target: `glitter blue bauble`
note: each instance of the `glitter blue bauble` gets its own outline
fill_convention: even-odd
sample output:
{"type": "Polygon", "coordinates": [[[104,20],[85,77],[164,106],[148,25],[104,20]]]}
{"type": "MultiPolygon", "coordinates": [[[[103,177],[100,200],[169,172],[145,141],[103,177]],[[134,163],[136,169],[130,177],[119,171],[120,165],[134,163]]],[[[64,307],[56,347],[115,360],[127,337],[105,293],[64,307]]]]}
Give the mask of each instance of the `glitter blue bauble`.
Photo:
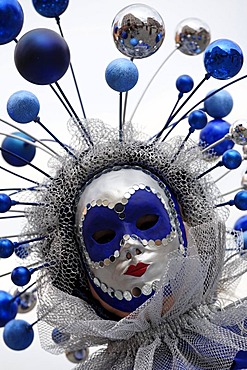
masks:
{"type": "Polygon", "coordinates": [[[14,252],[14,244],[8,239],[2,239],[4,238],[0,239],[0,258],[9,258],[14,252]]]}
{"type": "Polygon", "coordinates": [[[22,28],[23,24],[24,17],[22,8],[18,1],[14,0],[0,0],[0,44],[5,44],[10,42],[14,40],[20,32],[22,28]]]}
{"type": "Polygon", "coordinates": [[[19,266],[14,269],[11,274],[11,279],[14,284],[18,286],[24,286],[28,284],[31,278],[31,272],[27,268],[23,266],[19,266]]]}
{"type": "Polygon", "coordinates": [[[16,92],[9,97],[7,104],[7,111],[10,117],[15,121],[19,123],[27,123],[32,121],[36,119],[38,115],[40,109],[40,105],[38,100],[36,96],[32,93],[28,91],[22,90],[16,92]]]}
{"type": "Polygon", "coordinates": [[[131,61],[127,59],[123,58],[118,59],[114,60],[107,66],[105,74],[106,81],[109,86],[114,90],[121,92],[125,92],[131,90],[136,84],[138,80],[138,70],[135,64],[131,61]]]}
{"type": "Polygon", "coordinates": [[[217,79],[224,80],[228,79],[234,76],[239,72],[242,67],[243,63],[243,54],[241,48],[237,44],[230,40],[226,39],[220,39],[215,41],[208,46],[205,51],[204,58],[204,63],[206,71],[213,77],[217,79]]]}
{"type": "MultiPolygon", "coordinates": [[[[200,140],[199,144],[204,146],[205,147],[221,139],[227,134],[229,133],[230,125],[229,123],[223,120],[219,119],[210,121],[201,131],[200,134],[200,140]]],[[[218,144],[213,148],[210,151],[216,155],[221,156],[226,150],[230,149],[234,146],[234,142],[231,140],[226,139],[222,143],[218,144]]]]}
{"type": "MultiPolygon", "coordinates": [[[[204,103],[204,108],[205,110],[208,114],[209,115],[214,118],[222,118],[226,116],[231,112],[233,105],[233,101],[232,97],[230,93],[224,90],[222,90],[209,97],[204,103]]],[[[206,95],[208,96],[213,92],[216,90],[212,90],[206,95]]]]}
{"type": "Polygon", "coordinates": [[[178,77],[176,81],[176,87],[179,91],[179,92],[183,93],[187,93],[191,91],[193,89],[194,83],[193,79],[188,75],[182,75],[178,77]]]}
{"type": "MultiPolygon", "coordinates": [[[[3,141],[1,147],[18,156],[29,162],[31,162],[36,154],[36,150],[35,146],[20,140],[16,138],[10,137],[6,137],[3,141]]],[[[9,164],[16,167],[21,167],[26,165],[28,164],[24,161],[20,159],[15,157],[9,153],[2,151],[2,155],[5,161],[9,164]]],[[[29,141],[33,141],[31,138],[23,133],[19,132],[14,132],[13,135],[18,136],[24,139],[29,141]]]]}
{"type": "Polygon", "coordinates": [[[35,84],[42,85],[52,84],[60,79],[66,72],[70,63],[70,54],[68,46],[65,40],[57,33],[51,30],[43,28],[35,29],[28,32],[20,39],[16,46],[14,56],[16,67],[20,74],[28,81],[35,84]]]}
{"type": "Polygon", "coordinates": [[[17,300],[13,300],[13,296],[8,293],[4,291],[0,290],[0,327],[2,327],[6,325],[10,320],[14,319],[17,313],[18,309],[18,305],[16,301],[17,300]]]}
{"type": "Polygon", "coordinates": [[[236,230],[241,231],[239,230],[246,231],[247,231],[247,215],[243,215],[245,216],[240,217],[235,223],[233,228],[236,230]]]}
{"type": "Polygon", "coordinates": [[[32,0],[35,10],[41,15],[45,17],[52,18],[58,17],[67,9],[69,2],[69,0],[32,0]]]}
{"type": "Polygon", "coordinates": [[[7,323],[4,329],[3,336],[4,341],[5,343],[9,348],[17,351],[26,349],[30,346],[33,340],[34,336],[33,328],[30,324],[23,320],[11,320],[11,321],[7,323]]]}

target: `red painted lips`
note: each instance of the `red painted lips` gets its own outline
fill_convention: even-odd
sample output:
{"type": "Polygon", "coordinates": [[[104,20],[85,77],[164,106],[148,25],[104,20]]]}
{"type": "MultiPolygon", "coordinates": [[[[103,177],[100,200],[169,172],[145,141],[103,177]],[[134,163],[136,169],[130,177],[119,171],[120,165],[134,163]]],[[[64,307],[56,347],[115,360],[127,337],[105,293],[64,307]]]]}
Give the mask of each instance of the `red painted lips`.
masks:
{"type": "Polygon", "coordinates": [[[136,277],[141,277],[146,271],[149,265],[150,264],[147,264],[139,262],[137,265],[130,265],[127,270],[124,274],[127,275],[135,276],[136,277]]]}

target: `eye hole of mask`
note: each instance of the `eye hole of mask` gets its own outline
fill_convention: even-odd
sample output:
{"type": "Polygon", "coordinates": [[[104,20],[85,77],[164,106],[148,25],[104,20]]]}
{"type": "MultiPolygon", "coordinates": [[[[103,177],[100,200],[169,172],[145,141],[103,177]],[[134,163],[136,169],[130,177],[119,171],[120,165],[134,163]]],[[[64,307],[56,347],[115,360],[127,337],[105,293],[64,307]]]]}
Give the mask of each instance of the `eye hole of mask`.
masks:
{"type": "Polygon", "coordinates": [[[113,240],[116,234],[113,230],[98,230],[100,231],[96,231],[92,236],[95,241],[100,244],[105,244],[113,240]]]}
{"type": "Polygon", "coordinates": [[[151,228],[158,222],[159,216],[154,214],[149,214],[139,217],[137,221],[136,222],[136,227],[140,230],[147,230],[151,228]]]}

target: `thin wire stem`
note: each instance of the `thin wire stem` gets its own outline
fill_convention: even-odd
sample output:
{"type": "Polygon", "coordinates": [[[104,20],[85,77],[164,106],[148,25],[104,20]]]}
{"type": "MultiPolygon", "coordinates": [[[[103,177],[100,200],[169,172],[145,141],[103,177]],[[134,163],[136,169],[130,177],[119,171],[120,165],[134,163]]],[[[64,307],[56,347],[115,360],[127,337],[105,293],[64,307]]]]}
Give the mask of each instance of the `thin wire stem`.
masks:
{"type": "Polygon", "coordinates": [[[40,185],[39,182],[37,182],[28,178],[25,177],[16,173],[1,166],[0,165],[0,169],[1,169],[15,176],[30,182],[37,185],[40,185]]]}
{"type": "Polygon", "coordinates": [[[122,142],[123,130],[122,112],[122,92],[120,92],[119,95],[119,141],[122,142]]]}
{"type": "Polygon", "coordinates": [[[8,125],[9,126],[14,128],[20,132],[21,132],[28,136],[32,139],[36,141],[41,144],[41,145],[45,147],[56,156],[59,157],[57,153],[48,146],[40,141],[40,140],[23,130],[16,126],[11,123],[8,122],[0,118],[0,122],[2,122],[8,125]]]}
{"type": "Polygon", "coordinates": [[[156,71],[148,83],[137,103],[136,107],[135,107],[133,112],[131,116],[129,121],[132,122],[134,116],[138,108],[146,93],[151,84],[159,72],[165,64],[171,57],[179,47],[180,46],[176,46],[176,48],[169,54],[156,71]]]}

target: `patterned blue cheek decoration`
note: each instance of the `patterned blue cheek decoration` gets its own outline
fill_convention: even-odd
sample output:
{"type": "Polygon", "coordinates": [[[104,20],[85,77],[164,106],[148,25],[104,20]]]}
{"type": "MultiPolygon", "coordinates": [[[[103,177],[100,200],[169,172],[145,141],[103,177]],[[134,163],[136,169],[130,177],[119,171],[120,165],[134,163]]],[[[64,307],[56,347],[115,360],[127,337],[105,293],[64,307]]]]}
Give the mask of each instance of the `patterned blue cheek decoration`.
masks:
{"type": "Polygon", "coordinates": [[[160,199],[153,193],[142,190],[138,190],[128,201],[127,205],[123,206],[120,202],[114,210],[103,206],[96,206],[91,208],[88,212],[83,223],[83,237],[87,251],[91,260],[95,262],[102,261],[115,253],[116,250],[120,250],[120,242],[125,234],[134,235],[147,240],[153,239],[153,240],[165,238],[172,230],[172,228],[169,216],[160,199]],[[138,227],[138,222],[144,215],[154,215],[158,216],[157,221],[154,225],[147,229],[143,230],[138,227]],[[104,230],[110,231],[113,238],[109,242],[103,243],[104,242],[98,243],[94,238],[95,233],[104,230]]]}

